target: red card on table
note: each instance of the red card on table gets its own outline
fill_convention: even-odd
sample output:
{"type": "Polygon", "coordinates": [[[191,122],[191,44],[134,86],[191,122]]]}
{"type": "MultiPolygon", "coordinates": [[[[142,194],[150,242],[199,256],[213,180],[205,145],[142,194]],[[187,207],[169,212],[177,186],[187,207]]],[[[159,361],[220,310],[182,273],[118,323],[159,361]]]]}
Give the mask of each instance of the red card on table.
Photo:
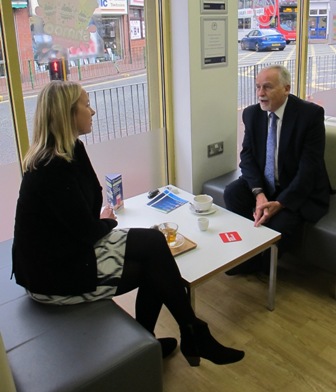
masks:
{"type": "Polygon", "coordinates": [[[238,233],[239,232],[224,232],[226,233],[221,233],[219,234],[223,242],[233,242],[240,241],[242,240],[238,233]]]}

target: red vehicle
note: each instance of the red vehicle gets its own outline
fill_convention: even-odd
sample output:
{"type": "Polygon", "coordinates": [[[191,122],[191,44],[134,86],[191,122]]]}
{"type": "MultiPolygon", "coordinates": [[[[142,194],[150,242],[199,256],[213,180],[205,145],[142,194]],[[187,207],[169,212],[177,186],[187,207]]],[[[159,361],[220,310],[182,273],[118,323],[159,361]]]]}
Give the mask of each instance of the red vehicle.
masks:
{"type": "Polygon", "coordinates": [[[252,2],[255,9],[259,8],[259,11],[255,13],[260,28],[274,28],[285,37],[286,43],[288,44],[296,39],[297,11],[297,2],[288,0],[255,0],[252,2]],[[262,14],[260,8],[264,8],[262,14]]]}

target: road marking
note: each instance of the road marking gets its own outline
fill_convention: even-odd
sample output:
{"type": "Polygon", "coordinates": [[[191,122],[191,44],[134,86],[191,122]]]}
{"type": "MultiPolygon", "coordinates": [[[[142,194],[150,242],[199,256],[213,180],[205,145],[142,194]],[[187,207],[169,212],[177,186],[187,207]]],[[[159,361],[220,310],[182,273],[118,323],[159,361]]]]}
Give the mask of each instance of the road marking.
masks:
{"type": "Polygon", "coordinates": [[[246,54],[244,53],[245,54],[241,54],[241,59],[244,60],[249,57],[251,57],[254,53],[255,52],[251,52],[246,54]]]}
{"type": "MultiPolygon", "coordinates": [[[[289,54],[288,51],[286,51],[288,54],[286,58],[285,57],[285,61],[287,61],[291,60],[293,56],[293,52],[295,52],[296,48],[295,46],[291,46],[289,49],[289,54]]],[[[288,44],[287,47],[288,49],[288,44]]]]}
{"type": "Polygon", "coordinates": [[[256,64],[260,64],[264,62],[266,61],[264,60],[267,60],[270,56],[271,58],[272,52],[269,53],[269,54],[261,58],[256,64]]]}
{"type": "Polygon", "coordinates": [[[331,50],[334,51],[336,54],[336,48],[335,47],[330,45],[329,48],[333,49],[331,50]]]}

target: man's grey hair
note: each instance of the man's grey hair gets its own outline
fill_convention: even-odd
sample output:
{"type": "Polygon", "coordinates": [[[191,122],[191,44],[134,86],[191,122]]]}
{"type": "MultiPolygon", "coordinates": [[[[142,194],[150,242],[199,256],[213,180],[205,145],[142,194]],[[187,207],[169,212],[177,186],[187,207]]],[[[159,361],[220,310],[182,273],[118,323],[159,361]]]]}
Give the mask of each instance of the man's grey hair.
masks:
{"type": "Polygon", "coordinates": [[[275,64],[277,65],[271,65],[264,68],[262,69],[273,69],[278,71],[279,73],[279,79],[280,83],[284,86],[288,86],[287,85],[291,86],[291,77],[290,73],[287,68],[282,65],[281,65],[275,64]]]}

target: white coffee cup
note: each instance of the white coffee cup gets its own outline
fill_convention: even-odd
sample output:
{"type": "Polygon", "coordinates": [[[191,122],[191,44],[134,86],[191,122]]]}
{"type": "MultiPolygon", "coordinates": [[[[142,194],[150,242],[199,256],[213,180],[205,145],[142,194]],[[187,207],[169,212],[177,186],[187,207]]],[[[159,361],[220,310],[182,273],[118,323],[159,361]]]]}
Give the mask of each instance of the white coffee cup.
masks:
{"type": "Polygon", "coordinates": [[[193,205],[196,211],[200,212],[204,212],[209,210],[211,208],[213,201],[213,200],[212,196],[204,194],[199,194],[201,195],[198,195],[193,198],[193,205]]]}
{"type": "Polygon", "coordinates": [[[205,217],[201,217],[199,218],[198,219],[198,226],[201,231],[206,231],[208,229],[209,225],[209,219],[205,217]]]}

